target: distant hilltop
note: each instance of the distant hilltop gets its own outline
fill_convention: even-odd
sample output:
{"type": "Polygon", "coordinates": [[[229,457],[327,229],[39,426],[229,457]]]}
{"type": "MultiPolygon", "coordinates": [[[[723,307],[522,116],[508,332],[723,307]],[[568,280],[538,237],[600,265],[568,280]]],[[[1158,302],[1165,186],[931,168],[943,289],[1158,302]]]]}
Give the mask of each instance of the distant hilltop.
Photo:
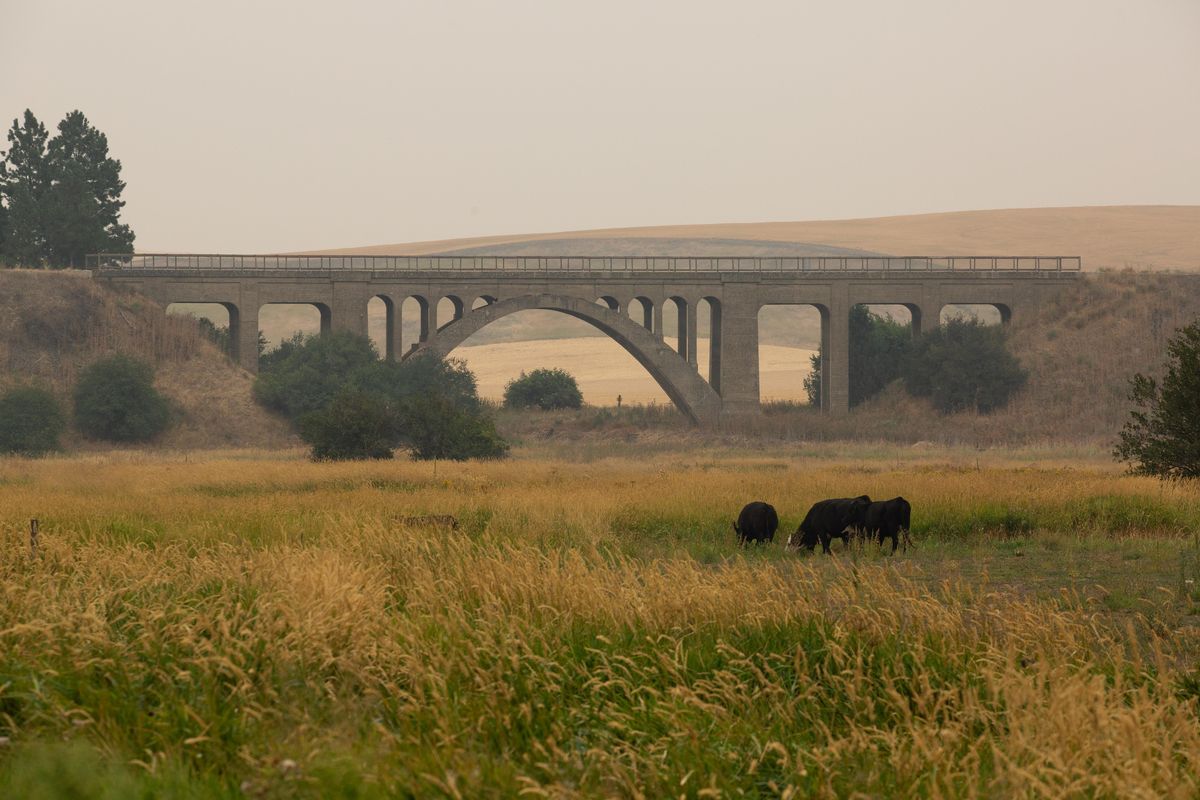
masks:
{"type": "Polygon", "coordinates": [[[968,211],[844,220],[677,225],[509,235],[311,251],[322,254],[397,255],[692,255],[797,256],[881,254],[900,255],[982,254],[1082,256],[1085,270],[1114,269],[1200,271],[1200,206],[1101,206],[968,211]]]}

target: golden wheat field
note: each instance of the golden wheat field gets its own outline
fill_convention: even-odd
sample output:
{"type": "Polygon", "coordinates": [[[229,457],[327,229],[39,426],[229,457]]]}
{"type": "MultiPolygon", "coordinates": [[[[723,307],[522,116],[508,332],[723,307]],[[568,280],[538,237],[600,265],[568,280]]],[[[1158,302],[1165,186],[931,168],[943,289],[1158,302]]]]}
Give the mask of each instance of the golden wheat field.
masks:
{"type": "Polygon", "coordinates": [[[1200,790],[1200,594],[1197,590],[1200,489],[1124,476],[1100,454],[1002,453],[826,444],[756,452],[684,450],[647,456],[615,446],[584,461],[526,448],[505,462],[316,464],[297,453],[109,454],[0,462],[0,795],[7,797],[819,797],[852,796],[1195,797],[1200,790]],[[857,494],[910,499],[915,547],[892,558],[870,545],[825,556],[787,551],[781,543],[816,498],[857,494]],[[783,521],[774,545],[736,549],[730,524],[744,501],[774,502],[783,521]],[[454,515],[457,529],[405,520],[422,515],[454,515]],[[37,555],[30,553],[29,518],[41,522],[37,555]]]}

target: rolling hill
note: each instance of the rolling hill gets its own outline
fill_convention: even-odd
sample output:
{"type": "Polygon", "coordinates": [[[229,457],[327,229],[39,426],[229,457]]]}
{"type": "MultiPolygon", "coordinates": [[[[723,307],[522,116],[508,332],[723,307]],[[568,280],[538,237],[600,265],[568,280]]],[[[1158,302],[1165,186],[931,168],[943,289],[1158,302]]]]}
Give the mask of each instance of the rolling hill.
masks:
{"type": "Polygon", "coordinates": [[[569,254],[648,255],[672,253],[768,255],[783,254],[787,244],[813,252],[790,252],[795,255],[845,250],[896,255],[983,254],[1031,255],[1081,255],[1085,269],[1200,270],[1200,206],[1104,206],[968,211],[845,220],[676,225],[497,236],[332,249],[318,252],[329,254],[569,254]]]}

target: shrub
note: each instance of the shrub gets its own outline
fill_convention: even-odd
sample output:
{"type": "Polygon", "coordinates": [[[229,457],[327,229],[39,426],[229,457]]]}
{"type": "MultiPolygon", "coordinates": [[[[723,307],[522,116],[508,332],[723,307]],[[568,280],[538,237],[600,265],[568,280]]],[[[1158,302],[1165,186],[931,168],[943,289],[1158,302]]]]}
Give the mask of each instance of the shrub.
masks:
{"type": "Polygon", "coordinates": [[[326,408],[307,414],[299,420],[300,437],[311,446],[313,460],[351,460],[392,458],[395,439],[396,415],[381,396],[351,389],[338,393],[326,408]]]}
{"type": "Polygon", "coordinates": [[[467,459],[500,457],[507,453],[507,444],[499,437],[487,409],[479,401],[474,376],[463,362],[424,354],[397,362],[381,361],[369,339],[343,332],[317,337],[298,337],[285,344],[286,352],[256,379],[255,395],[262,404],[289,417],[312,448],[314,458],[327,459],[388,457],[394,447],[408,447],[415,458],[467,459]]]}
{"type": "Polygon", "coordinates": [[[537,408],[542,410],[565,409],[579,409],[582,405],[582,394],[575,379],[563,369],[536,369],[529,373],[522,372],[520,377],[507,383],[504,394],[504,406],[511,408],[537,408]]]}
{"type": "Polygon", "coordinates": [[[334,332],[322,336],[310,337],[299,336],[280,348],[281,354],[265,360],[265,365],[260,362],[260,372],[254,384],[254,396],[263,405],[295,421],[304,415],[325,409],[343,388],[353,384],[357,373],[373,368],[380,363],[375,349],[369,339],[346,332],[334,332]]]}
{"type": "Polygon", "coordinates": [[[1167,369],[1161,385],[1154,379],[1138,373],[1131,380],[1130,400],[1135,407],[1121,432],[1114,454],[1118,459],[1129,462],[1134,473],[1173,479],[1200,478],[1200,321],[1178,330],[1168,345],[1167,369]]]}
{"type": "Polygon", "coordinates": [[[463,460],[474,458],[492,459],[504,457],[508,451],[508,445],[495,429],[494,420],[480,408],[464,408],[443,395],[413,396],[401,404],[398,423],[399,439],[410,449],[414,458],[422,460],[434,459],[463,460]]]}
{"type": "MultiPolygon", "coordinates": [[[[876,394],[901,375],[904,363],[912,346],[911,326],[894,321],[891,317],[874,314],[866,305],[856,305],[851,308],[849,322],[849,402],[851,406],[858,405],[876,394]]],[[[812,372],[803,382],[810,403],[819,407],[821,395],[821,353],[819,349],[810,359],[812,372]]]]}
{"type": "Polygon", "coordinates": [[[0,397],[0,452],[39,455],[59,448],[59,438],[65,427],[65,417],[58,402],[52,394],[44,390],[31,387],[12,388],[0,397]]]}
{"type": "Polygon", "coordinates": [[[1006,334],[1003,328],[984,325],[978,321],[956,318],[920,336],[915,342],[903,369],[906,389],[912,396],[929,397],[938,411],[948,413],[970,409],[984,413],[1003,407],[1014,392],[1024,385],[1028,375],[1006,347],[1006,334]]]}
{"type": "Polygon", "coordinates": [[[93,363],[81,375],[74,393],[75,424],[79,431],[89,438],[118,442],[140,442],[152,439],[168,427],[170,416],[169,402],[153,387],[153,368],[149,365],[124,355],[116,355],[93,363]]]}

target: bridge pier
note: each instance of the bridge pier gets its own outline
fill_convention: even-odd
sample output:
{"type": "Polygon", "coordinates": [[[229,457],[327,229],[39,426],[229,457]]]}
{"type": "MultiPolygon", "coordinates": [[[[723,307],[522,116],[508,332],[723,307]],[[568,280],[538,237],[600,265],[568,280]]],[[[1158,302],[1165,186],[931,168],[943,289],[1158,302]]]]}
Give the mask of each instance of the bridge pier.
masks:
{"type": "Polygon", "coordinates": [[[822,328],[821,388],[822,392],[821,403],[822,410],[833,415],[843,415],[849,412],[849,324],[850,306],[845,287],[835,287],[831,294],[830,306],[821,308],[822,328]]]}
{"type": "Polygon", "coordinates": [[[237,305],[232,303],[225,305],[229,310],[230,320],[229,331],[231,347],[231,358],[244,369],[253,374],[258,373],[259,361],[258,345],[259,341],[259,304],[256,298],[247,298],[243,292],[243,297],[237,305]]]}
{"type": "Polygon", "coordinates": [[[714,351],[720,354],[712,374],[716,380],[715,386],[722,399],[722,416],[737,416],[758,412],[760,399],[759,372],[758,314],[760,303],[756,286],[731,284],[726,287],[724,298],[720,305],[720,324],[714,326],[714,340],[718,343],[714,351]]]}
{"type": "Polygon", "coordinates": [[[398,302],[391,297],[382,297],[387,311],[386,334],[386,340],[384,358],[389,361],[398,360],[402,354],[402,324],[403,320],[402,311],[402,302],[398,302]]]}
{"type": "Polygon", "coordinates": [[[364,337],[368,336],[368,303],[371,296],[364,283],[345,284],[340,282],[333,285],[332,301],[328,309],[329,322],[326,322],[326,312],[322,313],[322,335],[331,330],[348,332],[364,337]]]}

